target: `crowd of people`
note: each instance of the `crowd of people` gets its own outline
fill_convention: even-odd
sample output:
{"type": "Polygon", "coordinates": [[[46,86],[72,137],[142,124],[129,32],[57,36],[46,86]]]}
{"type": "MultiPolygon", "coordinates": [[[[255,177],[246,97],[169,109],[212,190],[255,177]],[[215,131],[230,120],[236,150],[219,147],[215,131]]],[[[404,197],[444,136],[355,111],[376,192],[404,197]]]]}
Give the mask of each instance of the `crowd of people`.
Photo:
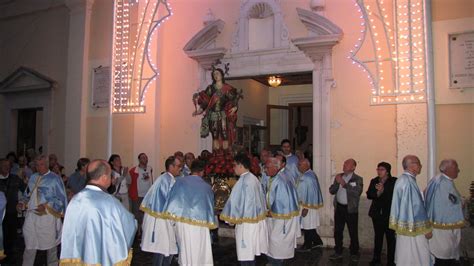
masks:
{"type": "MultiPolygon", "coordinates": [[[[77,162],[77,170],[68,177],[62,173],[63,168],[55,155],[41,155],[31,158],[10,153],[0,161],[0,214],[5,213],[0,234],[0,264],[15,264],[14,248],[20,223],[25,245],[22,265],[34,265],[37,250],[47,250],[47,265],[68,264],[99,264],[103,265],[130,264],[132,257],[132,245],[137,237],[142,251],[154,253],[152,265],[170,265],[176,255],[180,265],[213,265],[211,230],[216,229],[221,221],[235,226],[236,254],[241,265],[255,265],[257,256],[265,254],[270,265],[283,265],[284,261],[294,257],[295,252],[310,252],[324,244],[317,230],[320,225],[320,209],[324,202],[318,179],[307,157],[293,154],[290,140],[284,139],[277,154],[263,149],[259,156],[260,175],[255,175],[251,169],[252,155],[242,152],[233,155],[233,169],[238,178],[223,209],[215,210],[214,195],[206,175],[206,161],[211,153],[205,152],[196,158],[193,153],[178,152],[164,160],[165,171],[155,175],[144,152],[137,156],[137,165],[130,168],[123,166],[120,155],[114,154],[107,160],[80,158],[77,162]],[[304,235],[304,244],[297,248],[297,238],[304,235]],[[62,250],[58,257],[58,244],[62,250]]],[[[369,213],[373,223],[374,243],[372,265],[380,265],[384,235],[387,243],[387,265],[452,265],[459,259],[460,229],[464,226],[463,203],[453,181],[458,176],[459,168],[455,159],[443,160],[439,167],[440,173],[431,179],[423,194],[415,181],[421,170],[420,160],[415,155],[406,155],[402,162],[404,172],[398,178],[391,176],[391,165],[384,161],[377,165],[377,176],[372,179],[366,193],[372,202],[369,213]]],[[[330,257],[331,261],[343,258],[343,233],[346,223],[350,238],[350,260],[357,261],[360,255],[358,234],[359,204],[363,188],[363,178],[355,173],[357,162],[351,158],[344,161],[341,173],[336,174],[328,193],[334,195],[334,253],[330,257]]]]}

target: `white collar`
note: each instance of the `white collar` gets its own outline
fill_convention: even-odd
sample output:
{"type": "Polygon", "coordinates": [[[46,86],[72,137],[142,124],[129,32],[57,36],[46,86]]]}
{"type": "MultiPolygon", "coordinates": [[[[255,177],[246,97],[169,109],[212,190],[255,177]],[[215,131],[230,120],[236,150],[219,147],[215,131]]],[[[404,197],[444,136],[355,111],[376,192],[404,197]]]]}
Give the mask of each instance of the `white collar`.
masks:
{"type": "Polygon", "coordinates": [[[455,179],[450,178],[450,177],[443,173],[441,174],[446,177],[448,180],[452,181],[455,179]]]}
{"type": "Polygon", "coordinates": [[[292,153],[287,154],[289,155],[285,155],[284,154],[285,158],[287,158],[293,155],[292,153]]]}
{"type": "Polygon", "coordinates": [[[86,185],[86,188],[96,191],[101,191],[103,190],[99,187],[95,185],[88,185],[90,184],[86,185]]]}
{"type": "Polygon", "coordinates": [[[407,171],[404,171],[404,174],[408,175],[413,178],[417,178],[415,177],[417,176],[407,171]]]}
{"type": "Polygon", "coordinates": [[[347,174],[343,174],[344,177],[352,177],[352,176],[354,173],[355,172],[351,172],[347,174]]]}
{"type": "Polygon", "coordinates": [[[49,174],[50,173],[52,172],[49,170],[44,174],[40,174],[38,173],[39,176],[45,176],[49,174]]]}
{"type": "Polygon", "coordinates": [[[7,179],[9,177],[9,173],[8,172],[7,176],[4,176],[0,174],[0,179],[7,179]]]}
{"type": "Polygon", "coordinates": [[[249,173],[249,171],[247,171],[242,174],[239,176],[241,177],[249,173]]]}

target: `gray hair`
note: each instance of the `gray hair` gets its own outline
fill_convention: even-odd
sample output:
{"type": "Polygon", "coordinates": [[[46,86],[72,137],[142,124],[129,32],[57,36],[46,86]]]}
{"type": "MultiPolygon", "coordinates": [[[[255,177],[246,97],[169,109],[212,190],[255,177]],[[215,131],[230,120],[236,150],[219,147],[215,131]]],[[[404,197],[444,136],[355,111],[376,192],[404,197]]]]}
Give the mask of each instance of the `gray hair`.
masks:
{"type": "Polygon", "coordinates": [[[271,163],[271,164],[279,169],[281,166],[281,161],[274,157],[269,157],[267,161],[271,163]]]}
{"type": "Polygon", "coordinates": [[[457,164],[456,160],[452,159],[443,159],[440,164],[439,167],[439,171],[443,173],[445,173],[446,169],[450,166],[455,165],[453,164],[457,164]]]}
{"type": "Polygon", "coordinates": [[[35,162],[40,161],[45,161],[47,165],[49,162],[49,157],[46,155],[42,154],[37,156],[36,156],[34,160],[35,162]]]}
{"type": "Polygon", "coordinates": [[[402,162],[402,166],[404,170],[407,170],[410,163],[411,164],[415,158],[419,160],[417,156],[413,155],[407,155],[403,158],[402,162]]]}

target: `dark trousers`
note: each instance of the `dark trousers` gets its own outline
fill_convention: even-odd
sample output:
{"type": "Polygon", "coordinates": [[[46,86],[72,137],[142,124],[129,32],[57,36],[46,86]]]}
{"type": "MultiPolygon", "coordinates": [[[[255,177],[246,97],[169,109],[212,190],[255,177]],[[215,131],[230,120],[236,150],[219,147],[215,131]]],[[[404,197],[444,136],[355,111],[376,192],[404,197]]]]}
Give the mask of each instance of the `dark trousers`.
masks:
{"type": "Polygon", "coordinates": [[[132,212],[137,220],[138,226],[140,228],[141,228],[143,220],[144,213],[139,209],[142,202],[144,198],[142,197],[140,197],[136,200],[131,200],[131,206],[132,212]]]}
{"type": "Polygon", "coordinates": [[[384,235],[385,235],[387,243],[387,265],[394,265],[394,258],[396,243],[395,231],[388,228],[389,224],[388,218],[380,217],[373,217],[372,219],[374,230],[374,248],[373,261],[380,261],[384,235]]]}
{"type": "Polygon", "coordinates": [[[283,259],[275,259],[269,256],[267,256],[268,261],[270,265],[275,266],[279,266],[283,265],[284,261],[283,259]]]}
{"type": "Polygon", "coordinates": [[[4,251],[7,256],[7,259],[10,260],[14,259],[13,252],[13,248],[14,248],[17,237],[18,232],[17,234],[18,224],[19,220],[17,216],[17,213],[5,213],[5,216],[2,225],[4,241],[4,251]]]}
{"type": "Polygon", "coordinates": [[[304,237],[304,242],[303,246],[305,247],[309,247],[310,248],[314,246],[322,245],[323,243],[321,239],[316,230],[317,229],[310,229],[308,230],[302,229],[304,237]]]}
{"type": "Polygon", "coordinates": [[[335,226],[334,230],[335,246],[335,252],[338,254],[342,254],[343,246],[343,232],[346,223],[348,228],[350,237],[350,249],[351,255],[359,255],[358,225],[358,213],[348,213],[347,209],[347,205],[337,204],[335,212],[335,218],[334,216],[335,226]]]}
{"type": "Polygon", "coordinates": [[[152,260],[153,266],[167,266],[171,265],[173,255],[165,256],[164,255],[164,254],[159,253],[155,253],[153,257],[153,262],[152,260]]]}
{"type": "Polygon", "coordinates": [[[455,265],[456,260],[454,259],[443,259],[435,258],[435,262],[434,266],[451,266],[455,265]]]}
{"type": "Polygon", "coordinates": [[[250,261],[240,261],[240,265],[243,266],[254,266],[256,265],[256,261],[254,260],[250,261]]]}

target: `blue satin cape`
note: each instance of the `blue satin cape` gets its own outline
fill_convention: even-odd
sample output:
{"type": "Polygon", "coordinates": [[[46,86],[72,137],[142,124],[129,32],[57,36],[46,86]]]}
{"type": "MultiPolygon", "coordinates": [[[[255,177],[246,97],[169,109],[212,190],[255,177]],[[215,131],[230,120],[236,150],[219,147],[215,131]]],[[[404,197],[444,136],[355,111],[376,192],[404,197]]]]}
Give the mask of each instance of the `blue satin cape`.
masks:
{"type": "Polygon", "coordinates": [[[166,172],[158,177],[152,186],[148,191],[144,198],[140,207],[140,210],[144,211],[150,215],[159,218],[164,218],[163,212],[166,201],[168,199],[168,195],[175,181],[174,177],[172,177],[170,173],[166,172]]]}
{"type": "Polygon", "coordinates": [[[126,210],[120,202],[113,196],[105,192],[94,186],[88,185],[87,187],[74,196],[66,211],[62,235],[61,264],[70,265],[81,265],[85,264],[104,265],[129,265],[131,261],[132,255],[131,248],[137,228],[137,223],[132,214],[126,210]]]}
{"type": "Polygon", "coordinates": [[[300,206],[304,208],[314,209],[318,209],[323,207],[323,199],[320,187],[317,176],[312,170],[307,170],[302,176],[298,178],[297,183],[297,190],[299,201],[300,206]]]}
{"type": "Polygon", "coordinates": [[[455,229],[464,227],[464,216],[462,206],[462,199],[460,194],[456,188],[453,181],[443,174],[441,174],[432,178],[428,184],[425,194],[425,204],[428,216],[433,228],[442,229],[455,229]]]}
{"type": "Polygon", "coordinates": [[[266,218],[265,196],[262,189],[261,185],[256,177],[252,173],[248,172],[241,175],[239,179],[232,189],[231,195],[227,201],[220,216],[221,219],[229,223],[235,224],[248,223],[258,223],[266,218]]]}
{"type": "Polygon", "coordinates": [[[184,177],[177,178],[175,183],[171,189],[168,198],[164,207],[164,218],[180,222],[203,227],[207,227],[211,229],[217,228],[217,223],[214,214],[214,194],[211,188],[201,177],[192,175],[184,177]]]}
{"type": "Polygon", "coordinates": [[[50,171],[48,171],[45,175],[41,176],[39,173],[35,173],[32,175],[30,177],[27,188],[25,191],[25,197],[23,200],[29,201],[31,193],[37,187],[37,200],[38,204],[45,204],[47,212],[59,218],[64,216],[64,212],[66,208],[67,204],[67,199],[64,184],[61,177],[50,171]]]}
{"type": "Polygon", "coordinates": [[[288,176],[291,177],[293,182],[295,182],[297,178],[302,174],[299,172],[297,167],[299,159],[298,158],[296,155],[293,154],[287,157],[286,156],[286,160],[285,171],[286,171],[288,176]]]}
{"type": "Polygon", "coordinates": [[[278,219],[289,219],[299,215],[299,208],[297,192],[293,182],[292,177],[286,176],[283,169],[280,172],[269,180],[268,185],[267,191],[266,195],[267,207],[272,217],[278,219]]]}
{"type": "Polygon", "coordinates": [[[430,223],[425,208],[421,193],[417,184],[414,176],[409,173],[405,172],[396,181],[393,194],[392,201],[389,223],[389,228],[395,230],[398,235],[415,236],[425,234],[432,231],[430,223]]]}

